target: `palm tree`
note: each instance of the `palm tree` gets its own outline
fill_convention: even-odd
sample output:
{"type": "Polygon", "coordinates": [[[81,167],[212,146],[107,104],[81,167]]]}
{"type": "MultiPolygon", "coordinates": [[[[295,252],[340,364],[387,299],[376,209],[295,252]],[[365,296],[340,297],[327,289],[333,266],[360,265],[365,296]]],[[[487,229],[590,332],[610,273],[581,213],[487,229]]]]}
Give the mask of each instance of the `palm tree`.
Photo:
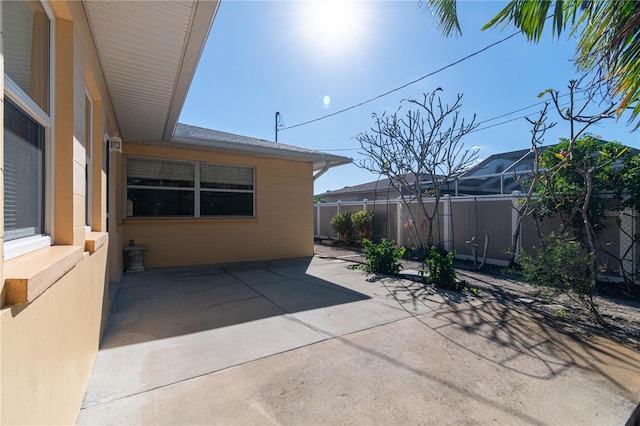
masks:
{"type": "MultiPolygon", "coordinates": [[[[640,1],[632,0],[553,0],[513,0],[481,29],[484,30],[501,25],[507,27],[512,25],[522,31],[529,41],[536,42],[540,40],[546,23],[550,20],[552,24],[552,37],[559,37],[563,30],[569,30],[569,36],[577,36],[576,56],[576,65],[579,71],[595,74],[597,83],[601,83],[607,96],[620,99],[617,109],[618,117],[626,110],[631,110],[630,122],[636,121],[640,114],[640,39],[640,1]]],[[[457,16],[457,0],[420,0],[421,6],[432,11],[444,36],[462,33],[457,16]]],[[[634,128],[640,127],[639,121],[634,128]]]]}

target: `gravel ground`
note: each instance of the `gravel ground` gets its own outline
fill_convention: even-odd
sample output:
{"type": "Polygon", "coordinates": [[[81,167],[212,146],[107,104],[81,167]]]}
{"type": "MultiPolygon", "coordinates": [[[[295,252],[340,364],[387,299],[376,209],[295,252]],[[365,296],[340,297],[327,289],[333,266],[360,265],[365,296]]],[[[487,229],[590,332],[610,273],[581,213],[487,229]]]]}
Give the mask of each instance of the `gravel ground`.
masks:
{"type": "MultiPolygon", "coordinates": [[[[480,289],[480,297],[492,297],[499,298],[508,303],[515,303],[543,312],[554,318],[559,326],[566,327],[587,334],[593,333],[607,336],[640,349],[640,290],[633,295],[625,295],[616,284],[606,285],[596,297],[600,312],[607,322],[607,326],[603,327],[597,324],[574,303],[565,296],[551,301],[541,290],[504,273],[498,267],[487,267],[480,272],[472,271],[472,264],[460,263],[456,267],[460,279],[467,281],[469,287],[480,289]]],[[[364,257],[358,248],[341,246],[326,242],[315,244],[314,251],[316,256],[342,259],[358,263],[364,263],[364,257]]],[[[401,260],[404,269],[420,270],[422,266],[420,262],[415,261],[401,260]]]]}

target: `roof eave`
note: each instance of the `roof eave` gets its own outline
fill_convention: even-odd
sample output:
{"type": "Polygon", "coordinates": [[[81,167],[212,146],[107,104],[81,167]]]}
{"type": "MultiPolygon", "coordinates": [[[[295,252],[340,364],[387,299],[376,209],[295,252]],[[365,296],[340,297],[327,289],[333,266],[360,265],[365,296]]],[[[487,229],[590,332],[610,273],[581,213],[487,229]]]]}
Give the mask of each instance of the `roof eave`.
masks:
{"type": "Polygon", "coordinates": [[[211,151],[239,155],[246,155],[258,157],[307,162],[313,163],[313,171],[320,170],[327,166],[327,161],[329,161],[329,168],[331,168],[351,163],[353,159],[345,157],[329,154],[322,152],[300,152],[262,146],[240,144],[233,142],[204,140],[195,138],[181,137],[173,136],[170,141],[133,141],[125,143],[161,146],[179,149],[188,149],[204,151],[211,151]]]}
{"type": "Polygon", "coordinates": [[[172,138],[189,89],[202,54],[208,37],[220,4],[220,1],[198,1],[191,29],[184,53],[181,63],[172,98],[163,135],[163,140],[168,141],[172,138]]]}
{"type": "Polygon", "coordinates": [[[138,2],[83,0],[81,4],[90,30],[108,96],[114,115],[112,122],[124,140],[169,140],[174,131],[219,6],[219,0],[186,0],[138,2]]]}

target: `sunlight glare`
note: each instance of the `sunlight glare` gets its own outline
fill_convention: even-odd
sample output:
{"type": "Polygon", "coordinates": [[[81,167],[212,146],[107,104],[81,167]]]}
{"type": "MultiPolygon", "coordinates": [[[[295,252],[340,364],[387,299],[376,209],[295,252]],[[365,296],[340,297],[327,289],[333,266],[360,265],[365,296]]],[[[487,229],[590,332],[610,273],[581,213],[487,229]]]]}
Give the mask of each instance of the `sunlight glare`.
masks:
{"type": "Polygon", "coordinates": [[[359,6],[357,1],[353,0],[314,0],[308,2],[308,37],[322,50],[334,52],[348,48],[355,43],[360,35],[362,25],[362,21],[359,15],[359,6]]]}

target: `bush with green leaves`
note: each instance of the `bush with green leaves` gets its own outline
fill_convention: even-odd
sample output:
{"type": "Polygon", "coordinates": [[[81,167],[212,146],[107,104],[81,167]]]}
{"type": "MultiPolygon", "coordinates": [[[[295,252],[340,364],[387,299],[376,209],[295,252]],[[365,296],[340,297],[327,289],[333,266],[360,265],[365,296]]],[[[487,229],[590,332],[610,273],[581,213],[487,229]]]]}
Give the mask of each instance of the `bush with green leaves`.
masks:
{"type": "Polygon", "coordinates": [[[406,243],[405,247],[406,249],[405,253],[404,258],[408,260],[412,260],[422,262],[425,258],[429,256],[431,246],[424,245],[422,246],[412,246],[406,243]]]}
{"type": "Polygon", "coordinates": [[[366,238],[362,242],[364,248],[363,252],[367,263],[365,269],[369,272],[391,275],[398,275],[402,266],[398,261],[403,256],[405,249],[396,247],[395,241],[390,241],[383,238],[380,244],[376,244],[366,238]]]}
{"type": "Polygon", "coordinates": [[[589,243],[589,234],[594,238],[604,227],[606,197],[604,194],[626,186],[620,175],[620,168],[616,166],[629,161],[631,149],[617,142],[605,142],[591,135],[586,135],[574,141],[573,147],[570,140],[563,139],[556,145],[541,152],[539,160],[539,166],[548,169],[556,169],[553,173],[546,175],[540,181],[537,188],[534,216],[539,218],[556,217],[560,219],[561,225],[558,234],[568,232],[573,228],[575,236],[586,250],[598,249],[593,242],[589,243]]]}
{"type": "Polygon", "coordinates": [[[334,230],[339,234],[339,238],[347,243],[350,243],[354,241],[354,236],[353,225],[350,212],[347,211],[336,214],[331,220],[331,225],[334,230]]]}
{"type": "Polygon", "coordinates": [[[522,268],[522,275],[531,285],[543,287],[550,291],[551,296],[565,295],[588,310],[588,311],[598,323],[604,324],[604,320],[599,312],[598,307],[594,300],[596,288],[596,281],[591,278],[590,267],[594,260],[595,255],[591,253],[584,253],[578,241],[568,238],[568,234],[556,235],[552,233],[546,238],[546,244],[542,247],[535,247],[529,252],[523,250],[520,260],[520,264],[522,268]]]}
{"type": "Polygon", "coordinates": [[[429,253],[424,262],[428,273],[429,279],[435,287],[445,289],[460,291],[463,289],[463,285],[458,283],[457,279],[457,273],[454,267],[455,251],[445,252],[444,253],[435,246],[431,246],[429,253]]]}
{"type": "Polygon", "coordinates": [[[370,211],[359,211],[350,216],[351,218],[354,231],[358,238],[362,241],[365,239],[371,240],[373,235],[374,223],[374,214],[370,211]]]}

